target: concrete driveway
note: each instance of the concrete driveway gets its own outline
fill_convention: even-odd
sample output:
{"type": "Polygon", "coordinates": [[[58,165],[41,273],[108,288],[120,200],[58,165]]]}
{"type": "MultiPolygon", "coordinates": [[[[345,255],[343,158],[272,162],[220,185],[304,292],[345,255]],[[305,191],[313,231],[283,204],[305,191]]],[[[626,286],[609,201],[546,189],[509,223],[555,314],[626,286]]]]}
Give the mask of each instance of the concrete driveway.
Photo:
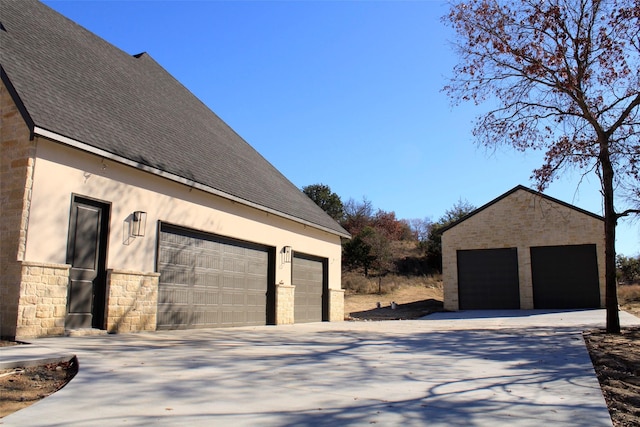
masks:
{"type": "MultiPolygon", "coordinates": [[[[34,340],[31,348],[56,353],[76,353],[81,370],[67,387],[34,405],[0,420],[6,426],[177,425],[240,426],[349,426],[354,425],[409,426],[611,426],[609,415],[580,332],[584,329],[604,326],[604,310],[565,312],[518,311],[441,313],[412,321],[322,323],[247,328],[195,330],[69,338],[51,338],[34,340]]],[[[623,325],[640,324],[640,320],[621,311],[623,325]]]]}

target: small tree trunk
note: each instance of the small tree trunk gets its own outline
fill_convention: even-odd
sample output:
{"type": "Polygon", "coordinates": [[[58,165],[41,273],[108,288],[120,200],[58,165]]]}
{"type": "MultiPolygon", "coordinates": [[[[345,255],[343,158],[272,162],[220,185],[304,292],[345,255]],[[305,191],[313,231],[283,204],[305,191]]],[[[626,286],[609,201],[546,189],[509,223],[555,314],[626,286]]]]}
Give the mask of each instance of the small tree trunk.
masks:
{"type": "Polygon", "coordinates": [[[600,159],[602,170],[602,184],[604,204],[605,240],[605,275],[606,297],[606,329],[607,333],[620,334],[620,324],[618,306],[616,275],[615,231],[617,222],[617,218],[614,206],[614,191],[613,180],[614,172],[610,160],[607,141],[601,145],[600,159]]]}

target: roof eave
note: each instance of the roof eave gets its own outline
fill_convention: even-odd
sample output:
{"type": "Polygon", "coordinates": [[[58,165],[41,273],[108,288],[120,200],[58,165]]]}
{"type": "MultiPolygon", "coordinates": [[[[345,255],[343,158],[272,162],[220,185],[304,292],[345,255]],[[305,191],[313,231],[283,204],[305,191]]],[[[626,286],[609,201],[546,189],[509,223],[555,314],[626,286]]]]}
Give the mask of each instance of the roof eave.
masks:
{"type": "Polygon", "coordinates": [[[40,127],[34,125],[33,130],[34,134],[60,143],[80,150],[106,158],[111,160],[152,174],[205,192],[231,201],[249,207],[289,220],[341,237],[350,238],[350,234],[337,231],[291,215],[260,205],[233,195],[174,174],[152,167],[98,148],[79,141],[40,127]]]}
{"type": "Polygon", "coordinates": [[[31,138],[33,138],[34,121],[29,113],[26,108],[22,100],[2,65],[0,63],[0,79],[4,85],[22,117],[26,124],[31,134],[31,138]]]}

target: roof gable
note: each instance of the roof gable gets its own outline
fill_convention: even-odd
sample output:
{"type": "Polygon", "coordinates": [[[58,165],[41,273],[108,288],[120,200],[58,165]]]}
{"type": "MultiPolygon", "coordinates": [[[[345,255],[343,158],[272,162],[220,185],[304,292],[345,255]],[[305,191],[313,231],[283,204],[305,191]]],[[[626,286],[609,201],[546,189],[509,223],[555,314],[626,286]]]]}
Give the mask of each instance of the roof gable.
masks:
{"type": "Polygon", "coordinates": [[[61,137],[56,140],[77,142],[76,147],[93,148],[112,155],[144,170],[162,172],[163,176],[194,184],[214,193],[346,237],[348,233],[294,185],[204,104],[147,54],[129,55],[44,5],[34,0],[9,1],[3,0],[0,4],[2,24],[5,30],[0,30],[0,60],[3,78],[9,82],[17,104],[23,106],[23,116],[31,118],[32,131],[43,130],[42,135],[61,137]]]}
{"type": "Polygon", "coordinates": [[[598,215],[552,197],[536,191],[522,185],[518,185],[505,193],[471,212],[458,220],[439,230],[440,235],[441,234],[467,220],[468,219],[490,207],[518,191],[525,191],[549,201],[569,208],[576,211],[602,221],[605,219],[598,215]]]}

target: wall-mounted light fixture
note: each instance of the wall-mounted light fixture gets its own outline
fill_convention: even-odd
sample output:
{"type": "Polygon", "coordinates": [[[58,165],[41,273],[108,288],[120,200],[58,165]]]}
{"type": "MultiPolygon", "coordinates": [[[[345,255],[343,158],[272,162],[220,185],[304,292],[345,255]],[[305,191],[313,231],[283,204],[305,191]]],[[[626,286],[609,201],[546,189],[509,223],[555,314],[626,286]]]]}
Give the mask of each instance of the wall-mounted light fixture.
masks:
{"type": "Polygon", "coordinates": [[[284,246],[281,253],[282,255],[282,263],[291,263],[292,246],[284,246]]]}
{"type": "Polygon", "coordinates": [[[144,237],[145,233],[147,213],[142,211],[136,211],[132,213],[130,235],[136,237],[144,237]]]}

